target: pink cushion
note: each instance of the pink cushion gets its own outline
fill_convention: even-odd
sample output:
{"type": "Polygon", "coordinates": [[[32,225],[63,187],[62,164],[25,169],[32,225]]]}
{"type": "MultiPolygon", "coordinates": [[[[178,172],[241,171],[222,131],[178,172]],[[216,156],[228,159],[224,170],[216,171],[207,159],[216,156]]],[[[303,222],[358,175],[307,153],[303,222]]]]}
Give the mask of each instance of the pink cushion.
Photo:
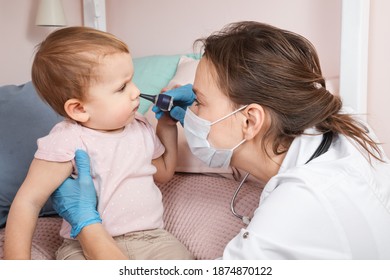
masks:
{"type": "MultiPolygon", "coordinates": [[[[32,255],[32,259],[38,260],[55,259],[55,253],[58,248],[62,243],[62,239],[59,235],[59,230],[63,219],[56,217],[43,217],[38,219],[37,227],[36,228],[33,239],[31,257],[32,255]]],[[[3,259],[4,228],[0,230],[0,259],[3,259]]]]}
{"type": "MultiPolygon", "coordinates": [[[[159,186],[163,194],[163,202],[165,206],[164,221],[165,219],[165,228],[179,239],[194,255],[198,259],[214,259],[222,256],[223,250],[228,242],[245,226],[242,222],[231,213],[230,208],[230,202],[239,182],[221,177],[215,177],[196,174],[176,174],[172,180],[164,185],[159,186]]],[[[235,209],[239,214],[252,217],[255,209],[257,208],[262,188],[253,183],[245,183],[238,195],[236,200],[235,209]]]]}
{"type": "MultiPolygon", "coordinates": [[[[163,195],[165,228],[179,239],[194,255],[198,259],[214,259],[222,256],[223,250],[227,243],[245,226],[238,218],[234,217],[230,210],[230,200],[238,184],[236,181],[217,176],[217,177],[195,174],[177,173],[170,182],[159,186],[163,195]]],[[[39,219],[33,241],[32,254],[32,259],[54,259],[56,250],[61,244],[62,240],[58,234],[61,222],[61,218],[46,217],[39,219]]],[[[254,211],[257,207],[262,188],[251,182],[244,185],[236,200],[236,211],[242,215],[252,216],[254,211]]],[[[0,259],[3,258],[4,229],[0,229],[0,259]]]]}

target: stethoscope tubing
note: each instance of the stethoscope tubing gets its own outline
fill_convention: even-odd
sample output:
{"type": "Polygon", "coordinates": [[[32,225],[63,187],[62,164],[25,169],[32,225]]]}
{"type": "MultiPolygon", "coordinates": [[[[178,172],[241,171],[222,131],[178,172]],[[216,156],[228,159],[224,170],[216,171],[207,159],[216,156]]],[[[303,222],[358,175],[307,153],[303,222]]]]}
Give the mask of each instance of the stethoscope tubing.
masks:
{"type": "Polygon", "coordinates": [[[246,216],[241,215],[236,212],[234,207],[236,198],[241,188],[246,180],[250,174],[248,171],[244,177],[237,188],[232,198],[230,206],[232,212],[234,216],[235,216],[241,220],[243,221],[243,223],[248,225],[250,221],[250,218],[246,216]]]}
{"type": "MultiPolygon", "coordinates": [[[[333,138],[333,132],[329,131],[323,134],[323,138],[319,146],[313,154],[305,164],[309,163],[310,161],[327,152],[332,142],[333,138]]],[[[231,204],[230,205],[231,211],[235,217],[239,218],[244,224],[249,225],[251,219],[247,216],[245,216],[241,215],[236,212],[234,207],[236,198],[241,188],[246,180],[250,174],[248,171],[244,177],[237,188],[231,200],[231,204]]]]}

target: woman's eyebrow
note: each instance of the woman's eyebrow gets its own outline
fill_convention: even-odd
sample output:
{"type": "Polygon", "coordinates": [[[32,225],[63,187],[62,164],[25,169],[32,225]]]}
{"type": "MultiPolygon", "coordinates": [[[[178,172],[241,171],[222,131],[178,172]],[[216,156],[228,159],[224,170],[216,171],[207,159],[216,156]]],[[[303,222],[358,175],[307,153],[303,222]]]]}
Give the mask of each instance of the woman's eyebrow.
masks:
{"type": "Polygon", "coordinates": [[[202,92],[198,91],[200,90],[194,87],[192,88],[194,89],[192,89],[195,94],[197,97],[197,99],[200,95],[202,97],[203,96],[202,92]]]}

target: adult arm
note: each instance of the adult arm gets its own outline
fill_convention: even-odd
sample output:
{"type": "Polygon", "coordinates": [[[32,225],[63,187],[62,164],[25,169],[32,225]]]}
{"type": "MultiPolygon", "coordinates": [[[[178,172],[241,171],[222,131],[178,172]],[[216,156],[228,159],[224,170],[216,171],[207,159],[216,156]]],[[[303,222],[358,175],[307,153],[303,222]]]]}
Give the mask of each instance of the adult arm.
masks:
{"type": "Polygon", "coordinates": [[[120,250],[111,236],[110,236],[101,223],[102,221],[96,208],[97,204],[96,192],[92,178],[90,174],[90,167],[89,156],[85,151],[77,150],[75,158],[78,175],[77,179],[69,178],[64,181],[52,195],[53,206],[57,213],[67,221],[72,226],[72,230],[71,234],[78,239],[83,249],[86,258],[91,259],[126,259],[126,257],[120,250]]]}
{"type": "Polygon", "coordinates": [[[117,246],[114,240],[107,232],[101,223],[95,223],[83,227],[79,234],[78,234],[77,238],[81,245],[83,249],[84,254],[87,259],[102,260],[111,260],[128,259],[117,246]]]}

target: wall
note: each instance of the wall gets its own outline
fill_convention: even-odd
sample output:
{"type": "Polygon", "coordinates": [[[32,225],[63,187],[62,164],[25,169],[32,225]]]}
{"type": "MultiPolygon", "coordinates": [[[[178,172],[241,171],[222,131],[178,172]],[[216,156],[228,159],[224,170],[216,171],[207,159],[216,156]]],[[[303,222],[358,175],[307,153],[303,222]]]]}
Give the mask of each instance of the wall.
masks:
{"type": "Polygon", "coordinates": [[[390,130],[388,121],[390,121],[390,112],[389,108],[390,102],[390,88],[389,84],[390,78],[390,19],[389,15],[390,9],[390,1],[386,0],[371,0],[370,15],[369,47],[368,68],[368,120],[370,124],[374,129],[380,141],[384,142],[384,147],[387,154],[390,158],[390,130]]]}
{"type": "MultiPolygon", "coordinates": [[[[38,5],[38,0],[0,0],[0,34],[1,38],[0,49],[0,85],[9,84],[20,84],[30,80],[30,72],[34,49],[36,45],[44,39],[55,28],[51,27],[41,27],[35,26],[35,17],[38,5]]],[[[67,0],[62,1],[68,25],[82,25],[82,2],[79,0],[67,0]]]]}
{"type": "Polygon", "coordinates": [[[252,20],[261,21],[300,33],[312,41],[320,54],[323,70],[327,77],[339,76],[339,69],[341,6],[340,0],[296,0],[292,1],[284,0],[244,0],[240,1],[234,0],[216,0],[210,1],[196,0],[192,1],[172,0],[157,1],[153,0],[111,0],[107,2],[107,30],[113,33],[122,39],[129,45],[134,57],[155,54],[174,54],[186,52],[192,52],[192,45],[195,39],[205,36],[222,28],[227,23],[242,20],[252,20]]]}
{"type": "MultiPolygon", "coordinates": [[[[327,77],[337,77],[339,72],[340,32],[340,0],[297,0],[293,1],[279,0],[270,1],[266,0],[247,0],[239,1],[233,0],[193,1],[169,0],[160,1],[150,0],[110,0],[106,2],[107,16],[107,30],[115,34],[129,44],[134,57],[155,54],[174,54],[188,52],[192,52],[192,44],[195,38],[208,35],[212,32],[218,30],[227,23],[240,20],[255,20],[267,22],[300,33],[308,38],[315,44],[322,59],[323,69],[327,77]],[[331,15],[331,20],[318,21],[319,13],[331,15]],[[162,21],[167,28],[160,29],[162,21]],[[207,22],[201,19],[206,18],[207,22]]],[[[30,71],[34,48],[48,34],[55,29],[48,27],[37,27],[34,23],[38,0],[0,0],[0,34],[3,39],[0,48],[0,84],[23,83],[30,79],[30,71]]],[[[69,25],[82,25],[82,0],[67,0],[62,1],[69,25]]]]}

